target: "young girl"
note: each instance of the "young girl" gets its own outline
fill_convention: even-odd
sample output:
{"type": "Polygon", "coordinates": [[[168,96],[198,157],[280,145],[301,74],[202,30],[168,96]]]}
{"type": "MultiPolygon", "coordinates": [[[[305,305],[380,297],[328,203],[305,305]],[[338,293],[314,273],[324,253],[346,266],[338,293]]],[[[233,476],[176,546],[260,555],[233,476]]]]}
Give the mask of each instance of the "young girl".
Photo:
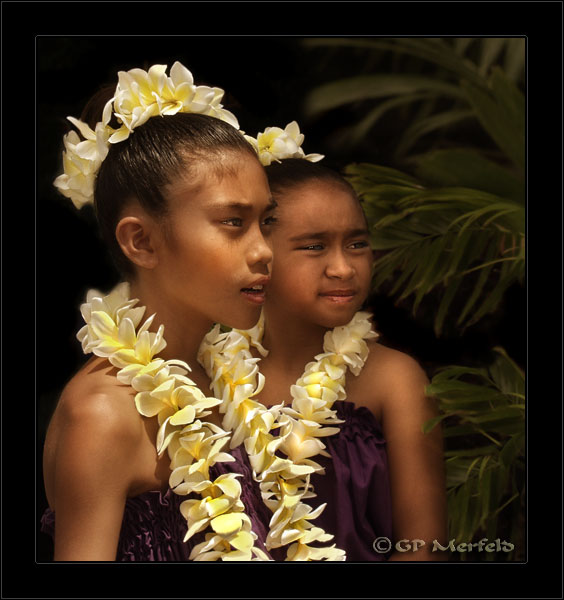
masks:
{"type": "MultiPolygon", "coordinates": [[[[424,422],[437,414],[433,401],[425,396],[426,376],[413,358],[375,342],[368,313],[359,312],[369,293],[372,263],[368,228],[360,203],[351,186],[337,173],[308,160],[303,153],[284,152],[282,147],[259,137],[258,149],[265,164],[271,191],[278,205],[270,238],[274,253],[274,265],[260,324],[248,332],[209,335],[203,353],[216,393],[228,398],[234,379],[227,366],[231,345],[240,353],[243,346],[258,361],[261,377],[242,403],[233,396],[224,421],[235,411],[258,411],[257,402],[279,419],[262,443],[246,443],[255,474],[272,512],[266,546],[280,557],[285,546],[288,560],[323,559],[357,561],[404,560],[445,560],[444,552],[433,552],[434,540],[445,546],[446,530],[446,498],[441,435],[438,429],[425,436],[421,429],[424,422]],[[303,469],[302,474],[280,472],[279,459],[285,456],[303,469]],[[284,521],[295,523],[288,537],[276,535],[284,521]],[[319,542],[333,542],[326,555],[319,554],[319,542]],[[300,517],[312,509],[308,523],[300,517]],[[303,492],[311,484],[315,496],[303,492]]],[[[291,137],[302,141],[298,130],[291,137]]],[[[276,135],[289,141],[280,129],[276,135]]]]}
{"type": "MultiPolygon", "coordinates": [[[[345,421],[338,436],[326,438],[336,480],[332,491],[319,475],[312,478],[320,493],[327,489],[327,528],[335,532],[337,544],[348,545],[350,540],[357,545],[347,554],[352,558],[378,560],[378,552],[387,549],[385,540],[380,548],[372,547],[370,538],[387,537],[393,541],[422,539],[426,544],[415,552],[392,551],[390,560],[430,560],[444,558],[441,552],[432,553],[433,539],[445,544],[446,530],[446,500],[441,437],[438,428],[428,435],[421,432],[422,423],[437,414],[433,402],[425,396],[426,376],[414,359],[369,339],[369,354],[363,369],[356,377],[350,372],[346,377],[346,401],[338,407],[337,414],[345,421]]],[[[260,398],[269,405],[288,396],[287,391],[300,375],[305,364],[321,351],[326,329],[346,325],[361,308],[369,292],[372,258],[366,221],[353,189],[341,178],[317,164],[298,159],[289,159],[267,167],[270,188],[278,204],[277,224],[271,235],[276,264],[265,304],[264,344],[270,354],[260,362],[266,382],[260,398]]]]}
{"type": "Polygon", "coordinates": [[[78,207],[93,202],[102,233],[126,280],[108,295],[91,290],[81,310],[86,323],[78,335],[85,352],[95,354],[66,385],[49,424],[44,450],[44,481],[49,508],[42,521],[43,530],[54,536],[54,559],[58,561],[97,560],[185,560],[199,558],[191,554],[196,538],[183,542],[188,529],[214,532],[213,548],[219,558],[231,561],[265,557],[259,548],[252,548],[256,536],[240,499],[241,486],[224,464],[233,459],[220,451],[230,434],[219,427],[218,400],[204,395],[210,381],[195,359],[200,341],[215,321],[246,329],[256,323],[268,281],[272,252],[263,237],[273,205],[262,164],[239,130],[235,117],[221,106],[222,90],[194,85],[190,71],[176,62],[167,76],[164,65],[119,73],[119,84],[108,97],[103,89],[84,113],[95,116],[88,123],[70,118],[84,140],[74,131],[65,137],[64,172],[54,183],[78,207]]]}

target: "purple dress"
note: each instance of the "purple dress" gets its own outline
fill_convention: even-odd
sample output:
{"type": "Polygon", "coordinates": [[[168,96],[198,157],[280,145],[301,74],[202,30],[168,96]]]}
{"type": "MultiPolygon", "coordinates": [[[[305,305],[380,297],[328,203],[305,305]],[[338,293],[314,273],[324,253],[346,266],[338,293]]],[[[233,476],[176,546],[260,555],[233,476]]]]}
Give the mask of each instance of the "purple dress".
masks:
{"type": "MultiPolygon", "coordinates": [[[[386,446],[379,423],[368,409],[346,401],[336,401],[333,406],[339,418],[344,420],[338,434],[323,439],[332,458],[327,458],[319,455],[313,459],[325,468],[325,475],[313,474],[311,480],[317,497],[305,500],[313,508],[327,501],[326,509],[311,523],[334,535],[329,545],[334,543],[346,552],[347,560],[361,562],[386,560],[390,554],[378,554],[373,547],[374,540],[381,536],[392,538],[390,489],[389,488],[386,446]]],[[[192,547],[204,539],[205,531],[196,534],[187,543],[182,542],[188,526],[178,507],[187,497],[177,495],[169,489],[164,495],[159,491],[151,491],[127,499],[117,553],[116,561],[187,561],[192,547]]],[[[262,500],[258,485],[254,480],[247,455],[242,444],[230,452],[236,460],[230,463],[218,463],[209,471],[212,478],[228,472],[241,472],[242,499],[252,523],[252,529],[259,536],[255,544],[263,550],[272,514],[262,500]]],[[[54,513],[48,508],[41,519],[41,531],[54,536],[54,513]]],[[[277,561],[283,561],[288,547],[270,550],[270,556],[277,561]]]]}

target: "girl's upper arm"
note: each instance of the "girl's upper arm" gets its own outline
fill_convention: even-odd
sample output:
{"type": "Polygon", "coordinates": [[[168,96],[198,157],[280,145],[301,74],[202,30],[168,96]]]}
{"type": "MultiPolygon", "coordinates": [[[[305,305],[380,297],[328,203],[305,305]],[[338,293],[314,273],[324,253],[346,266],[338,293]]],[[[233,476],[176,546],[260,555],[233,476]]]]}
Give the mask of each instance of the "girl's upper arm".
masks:
{"type": "MultiPolygon", "coordinates": [[[[442,433],[438,425],[428,434],[422,432],[423,423],[438,414],[435,401],[424,394],[428,380],[424,372],[415,360],[397,351],[386,365],[383,393],[385,397],[382,414],[382,426],[387,445],[392,501],[394,539],[423,540],[426,545],[419,551],[423,556],[432,549],[434,539],[444,545],[447,537],[446,487],[442,433]]],[[[422,556],[410,556],[411,560],[421,560],[422,556]]]]}
{"type": "Polygon", "coordinates": [[[134,438],[129,431],[126,415],[116,410],[116,404],[108,394],[100,393],[78,398],[65,398],[62,419],[63,425],[57,444],[55,471],[55,543],[54,560],[59,561],[115,561],[126,497],[131,478],[131,458],[134,454],[134,438]]]}

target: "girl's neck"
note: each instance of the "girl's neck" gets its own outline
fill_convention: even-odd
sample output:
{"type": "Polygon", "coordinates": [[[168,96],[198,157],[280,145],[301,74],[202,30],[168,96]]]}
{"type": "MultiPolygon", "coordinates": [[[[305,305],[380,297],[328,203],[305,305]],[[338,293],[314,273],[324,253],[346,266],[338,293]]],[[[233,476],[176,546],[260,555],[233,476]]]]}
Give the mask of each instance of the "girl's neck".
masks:
{"type": "Polygon", "coordinates": [[[314,356],[322,352],[324,335],[327,329],[319,325],[290,319],[285,315],[277,315],[266,308],[265,313],[265,329],[263,345],[269,352],[268,356],[262,361],[271,365],[275,363],[279,368],[289,371],[304,367],[306,363],[312,361],[314,356]]]}
{"type": "Polygon", "coordinates": [[[138,279],[130,283],[130,297],[139,299],[139,305],[146,307],[144,319],[156,313],[154,320],[150,328],[151,331],[157,331],[160,325],[164,325],[164,335],[167,345],[158,355],[165,360],[176,359],[186,361],[193,370],[198,370],[197,355],[201,341],[212,325],[210,321],[201,315],[197,315],[188,312],[185,305],[179,305],[173,300],[168,299],[159,292],[159,287],[153,285],[149,282],[138,279]]]}

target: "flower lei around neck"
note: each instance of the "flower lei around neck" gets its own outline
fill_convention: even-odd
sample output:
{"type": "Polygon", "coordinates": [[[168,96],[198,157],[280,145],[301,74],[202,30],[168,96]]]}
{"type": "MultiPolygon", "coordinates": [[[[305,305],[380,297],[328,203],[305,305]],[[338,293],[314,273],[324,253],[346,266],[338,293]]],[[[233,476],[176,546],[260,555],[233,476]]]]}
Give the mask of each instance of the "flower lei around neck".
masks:
{"type": "Polygon", "coordinates": [[[345,560],[345,553],[336,547],[311,547],[309,543],[329,541],[333,536],[309,523],[323,512],[325,504],[312,511],[303,499],[314,497],[309,481],[311,473],[324,470],[310,458],[319,453],[328,456],[319,438],[337,432],[338,428],[324,426],[340,423],[331,407],[334,401],[345,398],[344,382],[347,367],[357,376],[368,355],[366,340],[378,336],[371,329],[368,313],[358,312],[350,323],[325,333],[324,352],[306,366],[305,373],[291,389],[293,400],[291,408],[280,405],[268,408],[253,399],[262,389],[265,380],[249,350],[252,343],[263,356],[268,352],[260,345],[263,329],[263,318],[252,330],[221,333],[218,324],[204,337],[198,358],[210,375],[216,397],[206,397],[187,375],[191,368],[181,360],[163,360],[156,356],[166,347],[163,324],[156,333],[148,331],[156,315],[151,316],[138,328],[146,308],[136,306],[138,300],[129,298],[129,284],[121,283],[107,296],[91,289],[80,311],[86,323],[76,335],[84,351],[106,359],[118,369],[117,378],[120,383],[131,386],[136,391],[135,404],[140,415],[158,418],[156,448],[159,456],[168,451],[171,473],[168,485],[178,495],[198,494],[201,499],[191,498],[181,502],[180,510],[187,523],[185,542],[198,532],[210,528],[203,541],[192,548],[189,558],[196,561],[225,561],[272,560],[263,550],[255,546],[256,535],[241,499],[240,473],[227,473],[210,480],[210,468],[217,463],[234,461],[233,456],[222,450],[229,441],[231,450],[243,442],[253,469],[253,477],[259,483],[264,502],[273,513],[266,542],[266,550],[291,544],[287,551],[287,560],[345,560]],[[204,420],[217,405],[225,416],[221,427],[204,420]],[[277,455],[277,451],[284,453],[286,458],[277,455]]]}
{"type": "Polygon", "coordinates": [[[302,500],[315,497],[309,477],[315,472],[323,474],[325,469],[311,458],[318,454],[330,457],[320,439],[338,432],[338,427],[329,427],[341,423],[332,407],[334,401],[346,399],[345,378],[348,367],[355,376],[359,374],[367,358],[369,350],[365,340],[378,337],[372,329],[369,313],[359,311],[348,324],[326,332],[324,337],[323,352],[307,365],[301,378],[291,387],[292,405],[287,408],[283,403],[267,408],[256,399],[264,385],[264,377],[256,367],[261,358],[254,358],[249,350],[252,344],[263,357],[269,353],[261,344],[264,331],[264,313],[252,330],[233,330],[223,334],[217,324],[205,338],[200,347],[199,360],[210,377],[215,395],[223,399],[219,411],[225,415],[221,426],[233,431],[230,447],[234,448],[243,442],[253,469],[253,477],[259,484],[264,502],[273,513],[266,541],[267,550],[289,545],[285,560],[294,561],[320,560],[341,561],[346,559],[345,552],[334,545],[328,547],[310,546],[312,542],[324,543],[335,537],[310,523],[326,508],[324,503],[314,510],[302,500]]]}
{"type": "Polygon", "coordinates": [[[187,499],[181,503],[180,510],[187,523],[186,542],[196,533],[208,527],[214,532],[207,534],[204,543],[194,546],[189,558],[197,561],[206,560],[240,561],[249,560],[270,560],[268,555],[254,545],[257,535],[252,531],[250,520],[240,499],[241,486],[237,479],[241,475],[232,473],[222,475],[210,481],[210,469],[215,463],[235,461],[231,455],[221,451],[229,439],[229,432],[203,419],[211,413],[208,409],[221,403],[219,399],[205,396],[187,375],[191,368],[181,360],[163,360],[155,356],[166,347],[163,324],[156,333],[148,331],[156,315],[151,316],[137,329],[145,311],[144,307],[135,307],[139,300],[129,299],[129,284],[121,283],[107,297],[94,290],[88,291],[86,303],[81,306],[81,312],[86,324],[77,334],[84,352],[107,358],[112,365],[118,369],[117,378],[120,383],[131,386],[136,391],[135,404],[139,413],[146,417],[157,416],[159,427],[155,445],[159,456],[168,451],[171,473],[169,483],[173,491],[178,495],[199,494],[201,499],[187,499]]]}

